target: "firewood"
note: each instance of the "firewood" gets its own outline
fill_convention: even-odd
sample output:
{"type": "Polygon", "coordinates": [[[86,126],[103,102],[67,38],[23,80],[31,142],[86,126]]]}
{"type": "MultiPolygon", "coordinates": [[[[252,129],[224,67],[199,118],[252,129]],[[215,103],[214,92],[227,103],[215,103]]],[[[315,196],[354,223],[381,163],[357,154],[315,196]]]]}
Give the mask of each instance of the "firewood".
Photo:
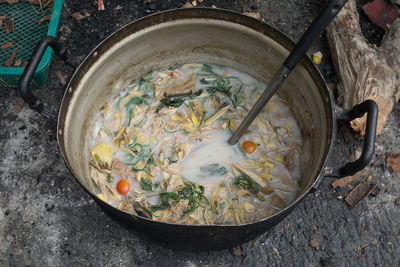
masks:
{"type": "MultiPolygon", "coordinates": [[[[377,134],[381,134],[389,114],[400,97],[400,17],[392,24],[378,47],[369,43],[362,34],[355,0],[349,0],[342,10],[331,24],[327,28],[327,38],[329,43],[332,59],[338,78],[338,84],[337,89],[338,97],[337,102],[347,109],[351,109],[355,105],[367,99],[373,99],[378,105],[379,110],[377,134]]],[[[351,122],[351,127],[363,137],[365,130],[366,116],[351,122]]]]}

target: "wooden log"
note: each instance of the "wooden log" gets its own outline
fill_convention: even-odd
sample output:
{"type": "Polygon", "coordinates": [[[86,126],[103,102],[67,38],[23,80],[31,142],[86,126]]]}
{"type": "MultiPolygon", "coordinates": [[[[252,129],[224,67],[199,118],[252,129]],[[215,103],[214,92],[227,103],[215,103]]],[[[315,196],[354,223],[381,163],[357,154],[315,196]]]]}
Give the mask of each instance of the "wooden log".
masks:
{"type": "MultiPolygon", "coordinates": [[[[337,102],[345,108],[350,109],[355,105],[367,99],[371,99],[378,103],[379,112],[377,134],[382,133],[387,117],[400,97],[400,17],[392,24],[382,40],[379,47],[368,43],[362,34],[355,0],[349,0],[342,10],[331,24],[327,28],[326,33],[330,48],[332,59],[338,78],[338,95],[337,102]]],[[[351,121],[351,127],[362,136],[364,135],[366,117],[351,121]]]]}

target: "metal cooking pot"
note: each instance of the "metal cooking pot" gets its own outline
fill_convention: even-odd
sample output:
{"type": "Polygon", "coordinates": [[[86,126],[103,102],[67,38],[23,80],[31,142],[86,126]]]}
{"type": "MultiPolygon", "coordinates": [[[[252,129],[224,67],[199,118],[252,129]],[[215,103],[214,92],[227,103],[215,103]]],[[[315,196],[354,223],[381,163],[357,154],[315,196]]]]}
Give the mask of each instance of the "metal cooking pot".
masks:
{"type": "MultiPolygon", "coordinates": [[[[315,188],[324,176],[332,176],[339,177],[353,174],[365,167],[373,156],[377,116],[377,105],[369,100],[355,107],[350,111],[345,111],[336,106],[323,78],[317,69],[307,56],[303,58],[280,89],[279,94],[288,101],[302,130],[304,139],[301,160],[301,186],[295,201],[277,214],[257,222],[241,225],[181,225],[154,221],[138,215],[127,213],[109,205],[96,197],[90,183],[89,166],[90,154],[89,141],[93,133],[91,119],[104,102],[150,71],[185,62],[192,62],[222,65],[242,71],[264,82],[271,79],[294,46],[292,41],[276,29],[253,18],[229,11],[214,9],[195,8],[168,11],[152,15],[133,22],[113,34],[96,47],[86,58],[76,71],[68,84],[60,109],[57,128],[58,142],[65,161],[78,182],[103,210],[114,219],[138,233],[142,234],[157,242],[172,248],[187,250],[208,250],[228,248],[248,241],[262,234],[278,223],[293,210],[308,193],[315,188]],[[357,161],[348,164],[340,169],[327,166],[327,162],[336,138],[336,120],[351,120],[368,112],[366,133],[362,155],[357,161]]],[[[27,86],[32,72],[36,68],[47,45],[58,48],[53,38],[47,38],[37,48],[21,79],[20,86],[24,98],[33,108],[40,108],[40,103],[29,91],[27,86]]]]}

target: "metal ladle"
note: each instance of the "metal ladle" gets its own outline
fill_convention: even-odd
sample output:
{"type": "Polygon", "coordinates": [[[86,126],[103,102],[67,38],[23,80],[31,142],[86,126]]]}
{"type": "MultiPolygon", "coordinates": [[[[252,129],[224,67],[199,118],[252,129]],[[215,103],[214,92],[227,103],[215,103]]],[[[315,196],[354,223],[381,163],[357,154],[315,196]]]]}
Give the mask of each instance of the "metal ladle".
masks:
{"type": "Polygon", "coordinates": [[[340,11],[347,1],[348,0],[330,0],[325,6],[320,14],[317,16],[296,45],[266,88],[261,96],[257,101],[228,141],[230,145],[236,144],[240,138],[267,103],[286,79],[293,69],[309,48],[314,40],[319,36],[340,11]]]}

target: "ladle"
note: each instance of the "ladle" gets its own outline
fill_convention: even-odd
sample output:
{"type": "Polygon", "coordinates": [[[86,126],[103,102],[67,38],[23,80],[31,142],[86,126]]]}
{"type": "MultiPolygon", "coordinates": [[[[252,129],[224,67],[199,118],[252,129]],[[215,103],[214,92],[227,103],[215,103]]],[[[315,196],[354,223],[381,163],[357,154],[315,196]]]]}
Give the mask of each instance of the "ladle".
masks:
{"type": "Polygon", "coordinates": [[[290,73],[300,60],[314,41],[324,30],[340,11],[347,1],[348,0],[330,0],[325,6],[322,11],[314,20],[286,59],[264,91],[263,93],[257,101],[228,141],[230,145],[236,144],[240,138],[267,103],[286,79],[290,73]]]}

